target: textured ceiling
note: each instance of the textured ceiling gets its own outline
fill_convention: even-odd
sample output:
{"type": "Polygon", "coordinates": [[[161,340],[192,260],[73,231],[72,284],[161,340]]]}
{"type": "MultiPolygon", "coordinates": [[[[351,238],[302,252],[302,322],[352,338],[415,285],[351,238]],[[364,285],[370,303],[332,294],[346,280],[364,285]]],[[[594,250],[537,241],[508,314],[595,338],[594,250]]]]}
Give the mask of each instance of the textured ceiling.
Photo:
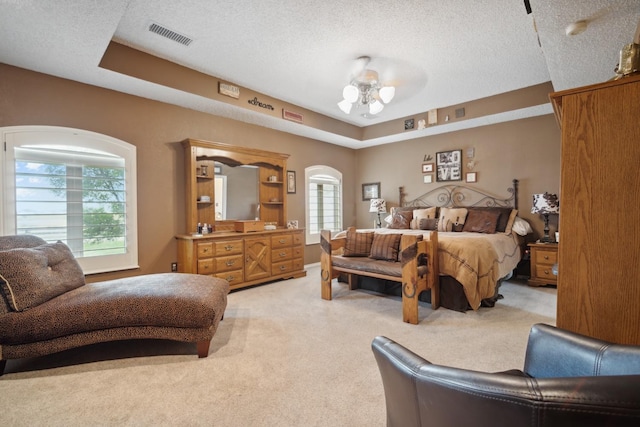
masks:
{"type": "MultiPolygon", "coordinates": [[[[367,126],[551,81],[555,91],[611,79],[621,46],[631,42],[640,16],[640,0],[597,1],[531,0],[532,14],[527,15],[523,0],[450,1],[432,0],[393,2],[375,0],[361,1],[192,0],[154,1],[132,0],[86,1],[78,0],[0,0],[0,62],[289,132],[355,148],[407,139],[406,133],[363,142],[273,118],[99,68],[100,60],[111,39],[126,45],[299,106],[357,126],[367,126]],[[382,80],[397,86],[396,98],[376,118],[363,117],[359,109],[346,116],[337,106],[343,86],[350,80],[358,56],[372,56],[370,67],[378,71],[382,80]],[[187,47],[147,31],[148,26],[154,22],[194,39],[187,47]],[[590,20],[588,30],[578,36],[566,37],[564,30],[567,24],[580,19],[590,20]]],[[[550,112],[548,105],[413,132],[410,138],[550,112]]]]}

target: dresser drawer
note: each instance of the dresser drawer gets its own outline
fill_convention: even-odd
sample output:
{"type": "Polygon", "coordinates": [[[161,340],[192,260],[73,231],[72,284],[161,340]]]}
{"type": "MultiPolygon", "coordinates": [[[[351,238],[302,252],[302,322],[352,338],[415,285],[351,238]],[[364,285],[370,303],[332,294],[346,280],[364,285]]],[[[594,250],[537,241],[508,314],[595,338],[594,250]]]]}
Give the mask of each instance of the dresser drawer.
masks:
{"type": "Polygon", "coordinates": [[[295,271],[299,271],[304,269],[304,261],[302,258],[298,258],[293,260],[293,270],[295,271]]]}
{"type": "Polygon", "coordinates": [[[243,268],[243,255],[234,255],[236,256],[220,257],[216,258],[215,261],[216,269],[216,273],[241,269],[243,268]]]}
{"type": "Polygon", "coordinates": [[[304,237],[302,233],[295,233],[297,234],[293,234],[293,244],[296,245],[303,245],[304,243],[304,237]]]}
{"type": "Polygon", "coordinates": [[[200,274],[213,274],[214,272],[214,262],[213,258],[209,258],[207,259],[199,259],[197,262],[197,269],[198,269],[197,273],[200,274]]]}
{"type": "Polygon", "coordinates": [[[215,248],[215,252],[216,256],[223,256],[237,254],[243,254],[243,240],[239,240],[235,240],[214,242],[215,248]]]}
{"type": "Polygon", "coordinates": [[[293,242],[293,236],[290,234],[286,235],[274,236],[271,237],[271,243],[272,249],[276,249],[284,247],[292,246],[293,242]]]}
{"type": "Polygon", "coordinates": [[[197,257],[198,259],[207,258],[214,256],[213,243],[211,242],[204,242],[200,243],[197,243],[197,257]]]}
{"type": "Polygon", "coordinates": [[[303,258],[303,248],[300,246],[296,246],[292,248],[293,254],[293,258],[303,258]]]}
{"type": "Polygon", "coordinates": [[[272,265],[272,269],[271,271],[272,275],[275,275],[287,273],[293,271],[293,261],[286,261],[282,262],[274,263],[272,265]]]}
{"type": "Polygon", "coordinates": [[[537,250],[536,253],[536,258],[535,262],[538,264],[552,265],[556,263],[557,261],[557,251],[537,250]]]}
{"type": "Polygon", "coordinates": [[[233,270],[235,271],[231,271],[219,273],[215,274],[215,277],[223,279],[228,281],[230,285],[241,283],[243,280],[243,270],[233,270]]]}
{"type": "Polygon", "coordinates": [[[288,248],[284,248],[272,250],[271,259],[273,263],[277,262],[291,259],[293,254],[293,249],[290,247],[286,247],[288,248]]]}

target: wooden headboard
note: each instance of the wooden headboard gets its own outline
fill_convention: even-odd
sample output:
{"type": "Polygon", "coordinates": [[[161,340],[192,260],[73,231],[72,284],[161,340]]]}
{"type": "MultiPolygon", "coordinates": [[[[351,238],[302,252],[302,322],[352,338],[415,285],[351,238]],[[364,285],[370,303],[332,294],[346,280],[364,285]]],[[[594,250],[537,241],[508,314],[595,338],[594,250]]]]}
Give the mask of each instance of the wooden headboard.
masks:
{"type": "Polygon", "coordinates": [[[500,198],[479,190],[473,187],[457,184],[450,184],[441,186],[426,193],[415,199],[407,201],[404,187],[399,187],[399,196],[400,206],[405,207],[430,207],[434,206],[443,207],[466,207],[475,206],[498,207],[511,207],[518,210],[518,179],[513,179],[511,187],[507,188],[507,192],[511,195],[507,198],[500,198]]]}

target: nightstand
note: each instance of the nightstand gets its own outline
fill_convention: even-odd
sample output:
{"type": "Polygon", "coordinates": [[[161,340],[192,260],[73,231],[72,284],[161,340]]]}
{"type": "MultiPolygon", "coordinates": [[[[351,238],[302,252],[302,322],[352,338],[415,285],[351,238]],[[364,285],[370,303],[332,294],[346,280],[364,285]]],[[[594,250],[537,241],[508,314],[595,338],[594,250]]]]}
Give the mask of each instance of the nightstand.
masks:
{"type": "Polygon", "coordinates": [[[553,265],[557,263],[558,243],[530,243],[529,245],[531,253],[531,276],[528,282],[529,286],[557,285],[557,276],[553,274],[552,269],[553,265]]]}

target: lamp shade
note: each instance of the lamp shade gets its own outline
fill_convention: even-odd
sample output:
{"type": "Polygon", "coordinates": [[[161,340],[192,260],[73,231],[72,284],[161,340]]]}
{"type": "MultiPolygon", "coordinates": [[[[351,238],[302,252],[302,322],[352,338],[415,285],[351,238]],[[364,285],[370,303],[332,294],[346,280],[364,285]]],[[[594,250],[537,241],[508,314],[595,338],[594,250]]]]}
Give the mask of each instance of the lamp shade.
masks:
{"type": "Polygon", "coordinates": [[[344,87],[343,92],[343,98],[349,102],[354,103],[358,100],[360,93],[359,89],[356,86],[352,85],[348,85],[344,87]]]}
{"type": "Polygon", "coordinates": [[[371,199],[370,204],[370,208],[369,212],[374,213],[382,213],[386,212],[386,201],[383,199],[371,199]]]}
{"type": "Polygon", "coordinates": [[[369,104],[369,110],[370,114],[374,115],[379,113],[383,110],[384,106],[381,101],[374,100],[373,102],[369,104]]]}
{"type": "Polygon", "coordinates": [[[544,214],[554,214],[559,213],[559,203],[558,196],[554,194],[546,193],[541,194],[533,194],[533,203],[531,213],[544,214]]]}
{"type": "Polygon", "coordinates": [[[395,94],[395,87],[391,86],[385,86],[380,89],[378,93],[381,100],[386,104],[388,104],[393,98],[395,94]]]}

